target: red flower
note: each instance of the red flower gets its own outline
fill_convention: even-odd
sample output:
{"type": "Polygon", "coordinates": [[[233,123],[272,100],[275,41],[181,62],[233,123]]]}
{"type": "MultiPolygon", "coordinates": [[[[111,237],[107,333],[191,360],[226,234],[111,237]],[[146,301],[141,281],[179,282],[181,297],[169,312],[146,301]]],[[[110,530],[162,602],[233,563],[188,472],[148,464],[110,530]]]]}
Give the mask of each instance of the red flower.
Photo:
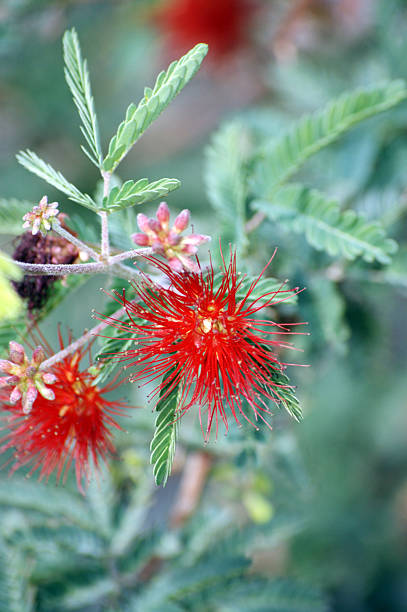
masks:
{"type": "Polygon", "coordinates": [[[0,390],[0,402],[8,414],[5,420],[8,432],[2,440],[2,452],[10,448],[15,448],[12,472],[23,466],[31,466],[30,474],[39,469],[39,479],[47,479],[55,469],[58,482],[64,474],[65,479],[73,461],[79,490],[83,492],[82,481],[89,482],[91,463],[98,467],[99,463],[115,452],[110,428],[121,429],[115,420],[116,415],[121,415],[126,404],[106,400],[104,395],[116,385],[110,384],[101,389],[94,385],[95,376],[87,370],[79,371],[80,363],[85,351],[79,350],[52,367],[50,371],[57,379],[55,384],[49,385],[55,395],[55,399],[48,400],[38,394],[29,415],[24,415],[21,400],[11,406],[4,388],[0,390]]]}
{"type": "Polygon", "coordinates": [[[255,8],[253,0],[169,0],[159,9],[156,15],[156,20],[163,33],[168,39],[169,46],[178,53],[183,53],[187,51],[199,42],[208,43],[213,58],[223,57],[234,52],[246,44],[248,39],[248,21],[255,8]]]}
{"type": "MultiPolygon", "coordinates": [[[[253,424],[246,412],[251,409],[256,420],[270,413],[266,400],[280,401],[280,393],[287,389],[287,384],[281,384],[281,374],[286,365],[280,362],[277,352],[291,346],[275,337],[292,333],[289,326],[257,318],[257,314],[262,308],[282,302],[298,290],[284,289],[284,283],[280,288],[257,299],[251,297],[265,269],[242,297],[238,293],[244,279],[236,272],[236,256],[232,254],[228,266],[224,261],[220,280],[217,284],[212,265],[208,271],[177,273],[168,265],[152,257],[145,258],[164,273],[170,284],[168,288],[153,285],[147,279],[144,285],[133,285],[140,302],[126,300],[125,294],[114,293],[116,300],[125,306],[129,319],[128,324],[110,318],[110,324],[134,334],[138,348],[114,355],[120,360],[129,362],[128,367],[138,364],[142,368],[131,376],[132,381],[154,381],[166,376],[165,386],[169,394],[179,383],[183,389],[178,411],[181,417],[193,404],[198,404],[202,430],[207,440],[214,418],[218,429],[218,415],[228,429],[227,410],[228,408],[237,422],[242,417],[253,424]],[[202,408],[207,408],[206,426],[202,425],[202,408]]],[[[155,397],[163,388],[161,382],[155,389],[155,397]]]]}

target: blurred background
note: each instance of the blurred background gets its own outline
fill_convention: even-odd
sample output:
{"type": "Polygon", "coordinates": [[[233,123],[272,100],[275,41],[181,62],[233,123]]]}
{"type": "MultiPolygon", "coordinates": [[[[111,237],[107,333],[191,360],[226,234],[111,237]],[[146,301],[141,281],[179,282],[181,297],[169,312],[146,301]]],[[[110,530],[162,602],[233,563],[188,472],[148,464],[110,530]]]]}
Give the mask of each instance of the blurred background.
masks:
{"type": "MultiPolygon", "coordinates": [[[[247,240],[245,267],[259,272],[277,245],[272,274],[307,289],[286,317],[308,322],[312,335],[298,344],[305,350],[299,360],[312,366],[291,372],[306,417],[300,425],[276,413],[272,432],[237,428],[204,447],[196,414],[183,419],[174,472],[165,490],[155,490],[149,464],[149,447],[155,418],[149,406],[135,412],[117,441],[121,457],[83,500],[70,480],[60,489],[0,472],[1,550],[0,592],[6,602],[0,610],[154,610],[263,611],[330,610],[340,612],[402,612],[407,610],[407,315],[407,249],[402,245],[391,266],[345,261],[314,250],[303,238],[267,221],[247,240]],[[168,590],[195,570],[202,577],[209,566],[215,568],[201,588],[189,591],[183,582],[177,592],[168,590]],[[228,574],[215,546],[224,538],[222,553],[230,546],[228,574]],[[241,572],[247,577],[248,592],[233,579],[241,572]],[[253,603],[263,588],[264,600],[253,603]],[[242,555],[247,565],[235,567],[242,555]],[[224,584],[214,578],[226,574],[224,584]]],[[[183,187],[167,198],[174,215],[185,207],[191,210],[195,231],[219,235],[208,196],[206,150],[219,126],[231,120],[239,121],[252,143],[265,143],[301,116],[320,107],[343,91],[394,78],[407,78],[407,6],[405,0],[175,0],[93,1],[1,0],[0,13],[0,198],[17,197],[34,203],[46,194],[87,231],[92,232],[92,218],[17,164],[14,153],[30,147],[85,192],[93,193],[98,174],[78,148],[81,138],[75,109],[63,76],[61,38],[66,28],[76,27],[89,67],[104,149],[131,101],[137,101],[162,68],[198,42],[209,42],[211,52],[197,76],[148,131],[120,166],[121,179],[178,177],[183,187]]],[[[300,177],[370,219],[381,219],[389,235],[403,244],[407,237],[407,107],[406,103],[360,125],[305,166],[300,177]]],[[[78,289],[74,309],[63,301],[42,325],[51,343],[58,320],[78,333],[91,325],[90,309],[101,309],[100,279],[94,278],[78,289]]],[[[143,391],[127,386],[125,394],[134,405],[145,406],[143,391]]],[[[12,253],[14,238],[1,236],[0,248],[12,253]]],[[[126,220],[136,232],[135,206],[126,220]]],[[[157,204],[142,208],[152,216],[157,204]]]]}

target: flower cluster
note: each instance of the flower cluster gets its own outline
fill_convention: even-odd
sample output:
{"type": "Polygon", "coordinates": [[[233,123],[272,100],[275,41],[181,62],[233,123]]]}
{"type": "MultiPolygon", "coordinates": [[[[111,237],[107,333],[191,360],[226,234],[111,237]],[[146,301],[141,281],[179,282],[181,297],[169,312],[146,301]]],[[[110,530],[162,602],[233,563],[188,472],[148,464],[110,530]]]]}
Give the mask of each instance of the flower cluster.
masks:
{"type": "Polygon", "coordinates": [[[51,385],[56,382],[56,376],[50,372],[44,372],[39,369],[41,364],[45,358],[45,354],[43,349],[40,345],[34,350],[30,362],[23,346],[12,340],[9,344],[9,360],[0,359],[0,371],[7,375],[0,378],[0,388],[10,387],[11,391],[8,399],[11,404],[15,404],[21,402],[22,411],[25,415],[30,413],[34,402],[38,395],[38,391],[44,399],[53,400],[55,396],[53,391],[45,385],[51,385]]]}
{"type": "Polygon", "coordinates": [[[180,234],[188,227],[190,220],[190,212],[186,209],[182,210],[176,218],[172,227],[169,226],[170,216],[170,212],[168,206],[165,202],[161,202],[156,213],[156,219],[148,217],[141,213],[137,215],[137,222],[140,229],[143,233],[136,233],[132,235],[132,239],[138,246],[150,246],[154,253],[158,254],[167,259],[170,267],[175,271],[190,270],[196,270],[197,266],[189,257],[195,254],[199,245],[210,240],[210,236],[199,234],[193,234],[183,237],[180,234]]]}
{"type": "Polygon", "coordinates": [[[24,225],[23,223],[23,228],[30,228],[32,231],[32,235],[36,235],[39,231],[44,237],[51,228],[53,222],[56,220],[59,213],[58,208],[58,203],[56,202],[48,203],[47,196],[43,196],[38,205],[33,207],[32,211],[26,213],[23,217],[24,225]]]}
{"type": "MultiPolygon", "coordinates": [[[[148,382],[165,376],[166,393],[171,393],[176,387],[181,386],[180,417],[194,404],[198,404],[202,430],[207,440],[214,420],[218,431],[219,416],[228,429],[227,408],[239,424],[241,417],[254,424],[248,416],[248,409],[252,411],[255,420],[262,419],[269,411],[267,399],[278,403],[287,386],[281,383],[281,374],[286,365],[279,360],[279,350],[292,346],[279,338],[292,333],[291,326],[258,318],[259,310],[282,302],[299,289],[285,289],[283,284],[279,289],[255,299],[251,297],[263,273],[246,290],[242,289],[243,278],[236,272],[236,256],[231,253],[229,264],[224,263],[221,273],[215,276],[212,265],[208,271],[177,273],[168,265],[152,257],[147,257],[148,261],[159,269],[168,279],[170,287],[154,286],[148,278],[144,285],[134,285],[138,301],[128,301],[124,293],[114,293],[115,299],[125,307],[130,321],[126,323],[110,318],[109,323],[134,335],[138,347],[115,356],[122,362],[127,362],[127,367],[138,365],[138,370],[132,374],[130,380],[148,382]],[[207,410],[206,425],[202,423],[203,408],[207,410]]],[[[163,392],[162,383],[156,387],[155,395],[163,392]]]]}
{"type": "Polygon", "coordinates": [[[101,461],[114,454],[115,450],[112,440],[112,428],[121,429],[114,417],[121,415],[126,405],[121,402],[108,401],[103,395],[118,385],[111,384],[101,388],[95,385],[96,374],[91,369],[80,371],[80,363],[86,351],[78,350],[53,366],[48,376],[54,377],[51,384],[53,399],[40,391],[32,405],[29,415],[25,414],[22,398],[14,397],[11,404],[4,387],[0,391],[0,400],[3,410],[3,421],[8,432],[2,439],[1,453],[10,448],[15,448],[13,472],[24,465],[31,468],[31,473],[39,469],[39,477],[47,479],[55,471],[59,481],[65,472],[65,478],[73,462],[79,490],[83,492],[83,483],[89,480],[92,462],[97,468],[101,461]]]}

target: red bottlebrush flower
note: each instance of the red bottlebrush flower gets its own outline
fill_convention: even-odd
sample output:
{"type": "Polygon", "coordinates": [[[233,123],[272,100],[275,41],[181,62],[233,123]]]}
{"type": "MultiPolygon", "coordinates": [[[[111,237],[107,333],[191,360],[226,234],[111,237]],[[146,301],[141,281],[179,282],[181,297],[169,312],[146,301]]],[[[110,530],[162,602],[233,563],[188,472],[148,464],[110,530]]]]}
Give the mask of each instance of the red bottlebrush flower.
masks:
{"type": "Polygon", "coordinates": [[[114,417],[123,414],[124,403],[107,400],[103,395],[117,385],[111,384],[101,388],[94,386],[95,376],[88,370],[80,371],[79,366],[85,351],[77,350],[74,354],[67,357],[49,370],[56,378],[56,383],[49,385],[56,397],[52,400],[46,399],[39,394],[35,400],[29,415],[24,415],[21,400],[11,406],[5,389],[0,389],[0,402],[7,415],[4,419],[8,432],[2,440],[1,453],[10,448],[15,448],[12,472],[23,466],[31,467],[30,474],[39,469],[39,479],[47,479],[55,470],[58,482],[64,474],[65,479],[73,461],[79,490],[84,493],[83,482],[88,483],[90,475],[92,461],[96,468],[109,456],[114,455],[115,449],[112,440],[112,428],[121,429],[114,417]]]}
{"type": "MultiPolygon", "coordinates": [[[[292,333],[291,326],[257,318],[257,313],[267,306],[274,306],[299,291],[284,288],[284,284],[277,290],[256,299],[251,297],[268,264],[258,278],[242,296],[238,294],[244,279],[236,272],[236,255],[231,254],[228,266],[224,261],[219,283],[212,267],[207,271],[177,273],[168,265],[152,257],[145,258],[162,271],[169,282],[169,287],[155,286],[147,279],[144,285],[133,285],[140,302],[127,300],[124,293],[114,293],[115,299],[125,306],[129,319],[128,324],[110,318],[109,323],[134,335],[138,347],[115,355],[121,362],[129,362],[126,367],[139,365],[139,371],[131,375],[130,380],[149,382],[166,376],[165,385],[168,395],[179,383],[183,389],[178,411],[181,417],[194,403],[198,405],[202,430],[207,440],[214,420],[217,432],[219,415],[228,429],[227,412],[228,408],[237,422],[241,416],[254,425],[246,413],[251,409],[256,420],[270,413],[267,404],[268,399],[278,402],[290,386],[281,383],[285,378],[282,373],[286,365],[279,360],[278,351],[291,345],[275,337],[292,333]],[[202,425],[202,409],[207,409],[206,427],[202,425]]],[[[163,390],[161,382],[155,390],[155,396],[163,390]]]]}
{"type": "Polygon", "coordinates": [[[210,51],[213,58],[221,58],[233,53],[248,43],[248,22],[255,9],[255,2],[248,0],[167,0],[158,10],[155,15],[155,21],[168,41],[168,45],[173,50],[179,53],[183,53],[187,51],[199,42],[204,42],[209,44],[210,51]]]}

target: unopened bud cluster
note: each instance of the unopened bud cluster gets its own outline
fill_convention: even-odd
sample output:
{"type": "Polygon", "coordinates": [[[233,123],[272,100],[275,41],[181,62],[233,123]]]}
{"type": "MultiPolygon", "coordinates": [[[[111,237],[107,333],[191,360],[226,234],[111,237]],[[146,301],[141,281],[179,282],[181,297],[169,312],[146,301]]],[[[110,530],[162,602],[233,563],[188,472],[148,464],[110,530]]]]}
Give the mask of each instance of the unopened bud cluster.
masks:
{"type": "Polygon", "coordinates": [[[29,414],[32,408],[34,402],[39,392],[45,399],[52,400],[55,398],[54,391],[45,385],[53,385],[57,380],[54,374],[47,372],[42,372],[39,368],[45,357],[44,349],[39,345],[33,352],[30,362],[22,345],[12,340],[9,344],[9,360],[0,359],[0,371],[7,376],[0,377],[0,387],[11,387],[11,391],[9,399],[11,404],[15,404],[21,400],[24,414],[29,414]]]}
{"type": "Polygon", "coordinates": [[[23,225],[24,228],[29,228],[32,230],[32,234],[36,235],[39,231],[44,237],[51,228],[53,223],[56,219],[59,212],[57,202],[48,203],[47,196],[44,196],[40,201],[38,205],[33,207],[32,211],[26,213],[23,217],[24,224],[23,225]]]}
{"type": "Polygon", "coordinates": [[[143,233],[136,233],[131,236],[133,241],[140,246],[150,246],[154,252],[166,258],[171,268],[176,271],[188,270],[193,271],[197,268],[196,264],[191,260],[190,256],[195,254],[199,245],[211,240],[210,236],[199,234],[192,234],[183,237],[180,234],[188,228],[190,220],[190,212],[186,209],[182,210],[176,218],[172,227],[169,226],[170,216],[170,212],[167,204],[163,201],[159,206],[156,213],[156,218],[149,218],[145,215],[141,213],[137,215],[137,222],[140,229],[143,233]]]}

